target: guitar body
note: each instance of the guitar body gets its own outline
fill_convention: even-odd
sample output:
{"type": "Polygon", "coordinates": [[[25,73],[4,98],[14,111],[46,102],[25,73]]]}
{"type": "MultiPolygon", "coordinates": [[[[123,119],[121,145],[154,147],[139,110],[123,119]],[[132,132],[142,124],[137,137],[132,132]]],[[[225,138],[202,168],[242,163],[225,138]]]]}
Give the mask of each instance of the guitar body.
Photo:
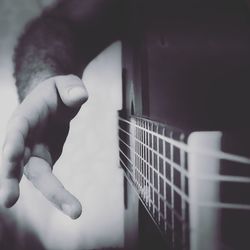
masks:
{"type": "Polygon", "coordinates": [[[250,117],[249,113],[250,103],[248,87],[250,80],[250,53],[249,12],[247,6],[237,1],[193,1],[185,1],[134,1],[131,5],[131,17],[126,38],[123,42],[123,109],[120,113],[119,127],[120,145],[120,161],[125,173],[125,246],[129,249],[189,249],[193,250],[218,249],[250,249],[250,159],[250,117]]]}

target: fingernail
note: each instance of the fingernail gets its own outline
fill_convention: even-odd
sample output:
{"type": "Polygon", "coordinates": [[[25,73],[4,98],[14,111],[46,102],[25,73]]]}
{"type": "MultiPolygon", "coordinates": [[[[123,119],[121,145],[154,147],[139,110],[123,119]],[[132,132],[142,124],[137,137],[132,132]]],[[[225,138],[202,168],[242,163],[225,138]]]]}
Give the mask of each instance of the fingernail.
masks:
{"type": "Polygon", "coordinates": [[[68,93],[69,93],[70,97],[74,99],[81,99],[86,96],[85,90],[81,87],[73,87],[75,88],[71,88],[68,93]]]}

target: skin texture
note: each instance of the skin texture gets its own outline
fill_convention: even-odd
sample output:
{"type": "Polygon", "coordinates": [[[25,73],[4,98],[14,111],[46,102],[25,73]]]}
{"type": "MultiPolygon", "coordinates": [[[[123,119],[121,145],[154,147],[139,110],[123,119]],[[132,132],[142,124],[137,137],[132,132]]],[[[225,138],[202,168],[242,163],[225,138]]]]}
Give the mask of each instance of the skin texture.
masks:
{"type": "Polygon", "coordinates": [[[75,0],[69,1],[65,0],[60,2],[52,8],[44,12],[42,16],[32,22],[21,37],[15,52],[15,74],[20,103],[9,122],[0,167],[0,204],[6,207],[12,207],[19,198],[19,184],[23,173],[41,193],[56,207],[74,220],[81,215],[82,209],[80,202],[64,188],[62,184],[52,173],[53,166],[61,154],[64,143],[68,134],[70,121],[78,112],[82,104],[86,102],[88,98],[87,90],[79,76],[88,63],[101,51],[112,42],[120,38],[119,32],[122,30],[123,8],[119,0],[75,0]]]}

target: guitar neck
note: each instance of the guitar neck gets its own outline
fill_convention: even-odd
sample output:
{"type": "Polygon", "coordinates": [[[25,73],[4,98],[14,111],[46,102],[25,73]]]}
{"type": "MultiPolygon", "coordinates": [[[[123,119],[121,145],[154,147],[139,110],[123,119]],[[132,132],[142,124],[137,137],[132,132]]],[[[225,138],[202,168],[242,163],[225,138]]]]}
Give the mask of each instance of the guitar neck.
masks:
{"type": "MultiPolygon", "coordinates": [[[[160,232],[170,249],[201,249],[204,244],[204,240],[208,240],[209,249],[220,249],[221,245],[226,244],[232,247],[239,240],[234,235],[234,241],[228,240],[229,234],[237,233],[237,229],[234,225],[229,231],[226,227],[226,220],[242,223],[242,211],[246,220],[250,213],[250,200],[249,196],[250,184],[250,158],[243,156],[221,151],[223,132],[201,132],[185,133],[164,124],[140,117],[133,116],[127,117],[119,116],[120,164],[125,171],[126,178],[131,183],[148,213],[157,226],[160,232]],[[236,220],[241,213],[241,220],[236,220]]],[[[250,245],[248,238],[241,238],[245,245],[250,245]]],[[[250,225],[244,221],[245,226],[250,229],[250,225]]]]}

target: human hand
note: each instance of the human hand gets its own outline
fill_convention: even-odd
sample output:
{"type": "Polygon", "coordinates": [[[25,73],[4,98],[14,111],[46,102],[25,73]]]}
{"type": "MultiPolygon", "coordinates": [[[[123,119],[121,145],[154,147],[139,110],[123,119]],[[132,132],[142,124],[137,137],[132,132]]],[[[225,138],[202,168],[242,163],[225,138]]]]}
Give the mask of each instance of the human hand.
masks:
{"type": "Polygon", "coordinates": [[[65,189],[61,183],[52,173],[53,165],[61,155],[63,146],[69,131],[69,125],[70,121],[77,113],[83,103],[87,101],[88,97],[87,91],[81,79],[73,75],[59,76],[50,78],[39,84],[35,89],[30,92],[14,113],[8,124],[6,137],[3,149],[0,170],[0,203],[6,207],[12,207],[19,198],[19,183],[23,173],[41,193],[59,209],[70,217],[74,219],[78,218],[81,214],[82,208],[80,202],[70,193],[65,189]]]}

